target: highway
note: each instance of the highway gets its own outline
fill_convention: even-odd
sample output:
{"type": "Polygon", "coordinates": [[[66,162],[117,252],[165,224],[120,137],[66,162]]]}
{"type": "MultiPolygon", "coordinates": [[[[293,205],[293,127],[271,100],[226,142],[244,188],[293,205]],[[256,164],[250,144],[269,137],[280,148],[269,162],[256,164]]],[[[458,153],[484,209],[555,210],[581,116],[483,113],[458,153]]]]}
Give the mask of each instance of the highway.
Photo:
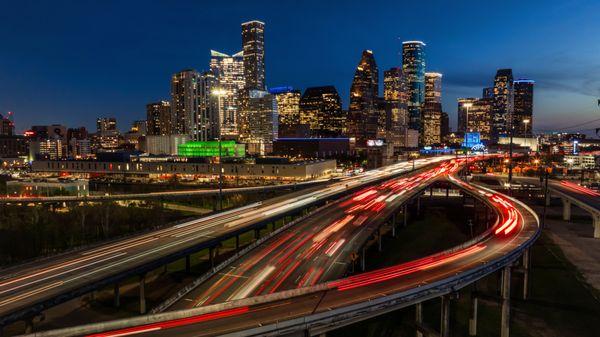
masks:
{"type": "MultiPolygon", "coordinates": [[[[387,311],[385,304],[400,307],[459,289],[475,280],[512,263],[540,235],[539,220],[533,211],[520,202],[490,190],[463,182],[451,175],[441,174],[444,178],[491,206],[499,214],[495,224],[478,237],[455,248],[413,261],[333,281],[325,281],[336,273],[333,269],[318,269],[324,266],[335,266],[344,249],[331,244],[343,238],[356,237],[356,229],[342,229],[346,226],[352,228],[360,213],[369,214],[376,202],[395,203],[395,199],[387,200],[405,190],[400,187],[388,196],[394,184],[404,179],[398,179],[353,196],[343,213],[358,216],[342,224],[332,213],[325,223],[330,224],[311,236],[310,231],[301,231],[298,238],[287,237],[285,232],[254,254],[250,254],[226,275],[218,275],[215,280],[222,283],[212,291],[204,292],[200,287],[188,305],[196,308],[67,330],[59,330],[38,336],[83,335],[86,330],[100,332],[89,336],[99,337],[135,335],[150,336],[180,336],[255,335],[299,332],[315,326],[323,331],[327,330],[326,322],[341,324],[351,315],[368,318],[371,310],[387,311]],[[305,257],[303,266],[292,270],[291,275],[285,276],[296,263],[288,264],[285,257],[291,252],[305,257]],[[374,203],[362,200],[373,194],[373,190],[379,191],[374,203]],[[330,238],[325,245],[314,238],[330,238]],[[360,205],[355,214],[347,211],[360,205]],[[318,256],[313,253],[311,247],[318,247],[318,256]],[[256,270],[249,278],[246,270],[256,270]],[[229,301],[221,304],[211,304],[223,300],[229,301]],[[275,292],[285,287],[292,290],[275,292]],[[279,254],[274,260],[272,253],[279,254]],[[334,263],[323,263],[328,259],[334,263]]],[[[336,208],[343,205],[346,201],[342,201],[336,208]]]]}
{"type": "MultiPolygon", "coordinates": [[[[169,191],[140,193],[114,194],[79,196],[51,196],[47,197],[41,196],[0,196],[0,204],[27,203],[69,202],[93,202],[138,199],[153,199],[179,197],[196,196],[219,195],[219,189],[192,189],[190,190],[169,191]]],[[[329,182],[333,182],[338,179],[319,179],[315,180],[275,185],[245,187],[227,188],[222,189],[222,194],[229,194],[268,191],[282,189],[296,189],[329,182]]]]}
{"type": "MultiPolygon", "coordinates": [[[[348,177],[327,185],[314,187],[262,202],[252,204],[145,234],[120,240],[90,248],[23,265],[0,270],[0,327],[29,314],[34,314],[46,308],[133,275],[137,275],[182,257],[192,252],[215,245],[225,238],[232,237],[257,225],[265,224],[284,215],[291,214],[304,208],[363,186],[412,170],[413,162],[403,162],[356,176],[348,177]]],[[[448,157],[435,157],[416,161],[414,165],[418,168],[449,159],[448,157]]]]}
{"type": "Polygon", "coordinates": [[[207,280],[202,285],[173,305],[171,310],[184,309],[272,293],[283,290],[301,288],[341,277],[349,268],[351,254],[359,252],[369,238],[373,237],[382,223],[404,203],[416,195],[438,178],[447,173],[456,171],[459,167],[458,163],[443,163],[432,169],[388,181],[378,186],[359,191],[348,197],[328,206],[320,212],[309,217],[304,221],[288,229],[252,251],[218,274],[207,280]]]}

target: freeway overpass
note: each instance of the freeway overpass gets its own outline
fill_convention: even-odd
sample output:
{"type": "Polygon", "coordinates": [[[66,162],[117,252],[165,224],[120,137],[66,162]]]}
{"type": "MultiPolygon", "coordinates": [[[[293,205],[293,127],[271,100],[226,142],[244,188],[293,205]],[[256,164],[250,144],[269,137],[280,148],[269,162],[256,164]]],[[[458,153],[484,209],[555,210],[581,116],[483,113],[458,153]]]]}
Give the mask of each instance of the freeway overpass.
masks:
{"type": "MultiPolygon", "coordinates": [[[[569,181],[563,180],[558,180],[550,179],[548,182],[548,188],[549,192],[546,196],[546,203],[548,205],[552,196],[561,198],[563,205],[563,220],[570,221],[571,215],[571,207],[573,204],[590,213],[593,220],[594,232],[594,238],[600,238],[600,192],[592,190],[569,181]]],[[[539,178],[529,177],[513,177],[513,181],[518,184],[524,183],[542,187],[539,178]]],[[[504,185],[508,186],[507,176],[501,175],[480,175],[476,178],[491,179],[499,181],[504,185]]]]}
{"type": "MultiPolygon", "coordinates": [[[[263,259],[267,260],[262,253],[248,258],[250,269],[257,263],[264,264],[249,275],[239,274],[243,269],[242,265],[228,272],[234,277],[218,278],[217,282],[232,282],[231,286],[218,287],[227,302],[129,319],[38,333],[34,336],[123,336],[128,335],[159,336],[211,336],[296,335],[314,335],[410,305],[417,305],[417,324],[422,316],[420,302],[442,296],[442,322],[441,337],[448,334],[449,308],[447,295],[497,270],[502,270],[502,317],[501,336],[509,336],[510,281],[513,264],[523,255],[523,269],[528,270],[528,249],[540,233],[539,221],[533,211],[518,201],[484,188],[465,183],[452,176],[444,176],[452,183],[496,210],[497,218],[493,226],[472,240],[452,249],[417,260],[339,280],[318,283],[328,270],[316,272],[317,268],[327,266],[319,258],[332,260],[329,265],[334,265],[338,256],[336,252],[337,232],[344,236],[356,231],[345,231],[343,227],[354,227],[354,218],[342,224],[337,220],[318,230],[305,250],[305,254],[316,249],[318,258],[308,255],[307,269],[303,269],[291,290],[276,292],[281,279],[289,284],[293,278],[270,278],[283,260],[270,260],[265,267],[263,259]],[[331,239],[328,244],[314,239],[323,235],[331,239]],[[236,288],[236,280],[249,277],[236,288]]],[[[405,182],[396,181],[399,190],[394,190],[391,183],[375,193],[364,191],[350,199],[358,203],[345,209],[344,214],[352,215],[354,206],[371,207],[380,202],[393,204],[399,196],[389,199],[408,190],[401,187],[405,182]],[[376,202],[362,201],[367,192],[375,197],[376,202]]],[[[263,252],[278,251],[286,253],[294,249],[284,247],[281,238],[274,238],[263,252]]],[[[200,305],[214,301],[199,292],[200,305]]],[[[277,275],[285,275],[294,265],[288,266],[284,266],[277,275]]],[[[301,235],[293,245],[304,240],[301,235]]],[[[476,322],[476,316],[471,319],[476,322]]]]}
{"type": "MultiPolygon", "coordinates": [[[[118,282],[130,276],[140,275],[140,311],[145,313],[144,287],[145,273],[178,259],[188,257],[191,253],[211,247],[210,257],[214,256],[211,249],[223,241],[248,231],[261,228],[274,221],[289,216],[296,215],[306,209],[380,181],[411,171],[414,163],[403,162],[325,185],[314,187],[262,202],[252,204],[145,234],[119,240],[74,252],[2,270],[0,278],[0,327],[41,312],[47,308],[111,284],[115,284],[116,295],[118,295],[118,282]]],[[[418,160],[414,164],[418,168],[449,159],[449,157],[436,157],[418,160]]]]}

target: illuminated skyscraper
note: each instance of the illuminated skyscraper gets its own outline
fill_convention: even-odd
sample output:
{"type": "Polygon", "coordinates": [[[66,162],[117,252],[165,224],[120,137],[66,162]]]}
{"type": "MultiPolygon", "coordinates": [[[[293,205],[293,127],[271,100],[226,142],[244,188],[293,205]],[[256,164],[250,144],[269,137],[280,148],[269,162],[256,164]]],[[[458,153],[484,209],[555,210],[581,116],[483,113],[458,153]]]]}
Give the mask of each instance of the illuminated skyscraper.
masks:
{"type": "Polygon", "coordinates": [[[171,107],[170,102],[166,101],[158,101],[160,102],[151,103],[146,105],[147,121],[147,135],[169,135],[171,132],[171,107]]]}
{"type": "Polygon", "coordinates": [[[100,117],[102,118],[97,118],[97,132],[116,131],[117,129],[117,125],[116,118],[112,117],[100,117]]]}
{"type": "Polygon", "coordinates": [[[245,89],[265,90],[265,64],[264,41],[264,28],[265,24],[262,22],[254,20],[242,24],[243,67],[245,82],[245,89]]]}
{"type": "Polygon", "coordinates": [[[280,127],[286,126],[287,127],[297,126],[300,121],[300,103],[301,93],[299,90],[295,90],[291,87],[286,86],[284,87],[277,87],[269,89],[269,93],[275,96],[277,103],[279,122],[280,127]]]}
{"type": "Polygon", "coordinates": [[[405,79],[403,75],[402,69],[398,67],[394,67],[384,71],[384,94],[385,126],[385,136],[386,142],[390,143],[398,147],[404,146],[404,139],[405,131],[408,125],[407,94],[405,79]]]}
{"type": "Polygon", "coordinates": [[[221,129],[221,136],[225,138],[234,138],[238,135],[237,122],[237,118],[239,107],[239,94],[245,85],[244,77],[243,52],[241,51],[231,56],[226,54],[211,50],[210,70],[214,75],[216,79],[215,86],[220,96],[219,100],[220,104],[219,109],[221,129]]]}
{"type": "Polygon", "coordinates": [[[514,81],[514,102],[513,125],[515,126],[514,133],[516,136],[523,137],[531,137],[532,133],[533,117],[533,100],[534,86],[535,82],[533,80],[523,79],[514,81]]]}
{"type": "Polygon", "coordinates": [[[482,140],[489,140],[491,137],[492,121],[493,99],[487,98],[458,98],[458,123],[457,128],[458,132],[479,132],[482,140]]]}
{"type": "Polygon", "coordinates": [[[425,75],[425,102],[437,103],[441,103],[442,78],[442,74],[434,72],[426,72],[425,75]]]}
{"type": "Polygon", "coordinates": [[[425,56],[425,43],[418,41],[405,41],[403,44],[402,56],[403,54],[403,73],[406,79],[408,94],[408,102],[409,128],[422,131],[421,118],[421,109],[425,99],[425,69],[426,65],[425,56]]]}
{"type": "Polygon", "coordinates": [[[272,151],[272,142],[278,133],[278,122],[277,103],[275,97],[266,91],[265,80],[264,26],[263,22],[254,20],[242,24],[242,39],[244,75],[245,85],[240,94],[240,110],[238,116],[238,127],[240,140],[248,144],[248,152],[264,155],[272,151]]]}
{"type": "Polygon", "coordinates": [[[346,133],[346,117],[341,104],[341,100],[335,87],[331,86],[323,86],[321,87],[311,87],[306,89],[300,101],[300,123],[309,125],[311,136],[318,137],[338,137],[346,133]]]}
{"type": "Polygon", "coordinates": [[[492,123],[492,139],[497,140],[500,135],[508,135],[512,126],[511,118],[513,111],[514,92],[513,89],[513,75],[511,69],[499,69],[496,74],[494,85],[493,112],[492,123]]]}
{"type": "Polygon", "coordinates": [[[485,98],[493,99],[494,95],[494,87],[485,87],[487,88],[483,88],[482,93],[482,97],[485,98]]]}
{"type": "Polygon", "coordinates": [[[364,50],[360,61],[356,69],[350,92],[350,100],[348,120],[348,135],[355,138],[357,148],[366,148],[367,140],[372,140],[377,137],[377,133],[379,114],[377,103],[378,93],[378,69],[372,51],[368,50],[364,50]]]}
{"type": "Polygon", "coordinates": [[[442,110],[441,103],[435,102],[425,102],[422,107],[422,122],[423,126],[422,130],[420,143],[423,145],[428,146],[441,143],[441,126],[442,110]]]}
{"type": "Polygon", "coordinates": [[[197,133],[197,129],[195,125],[198,118],[198,101],[199,103],[198,83],[200,75],[196,70],[191,69],[187,69],[173,75],[171,81],[171,102],[172,116],[171,126],[172,130],[170,134],[187,135],[192,139],[196,139],[197,133]]]}
{"type": "Polygon", "coordinates": [[[198,141],[207,141],[216,139],[220,137],[221,127],[224,120],[223,111],[220,107],[219,102],[223,99],[217,91],[217,81],[215,75],[211,72],[205,72],[198,76],[198,110],[197,115],[194,121],[194,136],[191,138],[198,141]]]}

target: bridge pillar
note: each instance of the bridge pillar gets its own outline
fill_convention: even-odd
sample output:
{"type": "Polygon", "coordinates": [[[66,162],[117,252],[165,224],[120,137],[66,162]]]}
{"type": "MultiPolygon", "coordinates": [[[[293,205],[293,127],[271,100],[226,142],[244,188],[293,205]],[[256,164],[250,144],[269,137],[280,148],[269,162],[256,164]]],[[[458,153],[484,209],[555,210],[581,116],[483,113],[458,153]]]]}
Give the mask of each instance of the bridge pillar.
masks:
{"type": "Polygon", "coordinates": [[[139,298],[140,304],[139,302],[140,308],[140,314],[145,314],[146,312],[146,308],[145,289],[145,280],[146,276],[147,275],[143,274],[140,276],[139,285],[139,298]]]}
{"type": "Polygon", "coordinates": [[[403,226],[406,227],[407,225],[407,204],[405,204],[403,210],[403,226]]]}
{"type": "Polygon", "coordinates": [[[33,333],[34,324],[33,319],[32,317],[25,319],[25,328],[24,333],[27,334],[33,333]]]}
{"type": "Polygon", "coordinates": [[[361,270],[364,271],[366,270],[366,249],[364,248],[362,248],[361,259],[361,270]]]}
{"type": "Polygon", "coordinates": [[[419,194],[416,198],[416,207],[417,205],[416,213],[418,217],[420,214],[421,207],[420,196],[419,194]]]}
{"type": "Polygon", "coordinates": [[[185,258],[185,270],[189,275],[191,268],[191,259],[189,253],[185,258]]]}
{"type": "Polygon", "coordinates": [[[235,248],[237,252],[239,249],[240,242],[239,237],[239,235],[236,235],[235,238],[235,248]]]}
{"type": "Polygon", "coordinates": [[[528,247],[524,252],[522,257],[523,277],[523,299],[525,300],[528,298],[529,294],[529,275],[531,263],[530,260],[531,259],[530,254],[530,250],[528,247]]]}
{"type": "Polygon", "coordinates": [[[260,239],[260,230],[261,229],[257,228],[255,230],[255,238],[256,240],[260,239]]]}
{"type": "Polygon", "coordinates": [[[501,294],[502,305],[501,308],[501,328],[500,337],[509,337],[510,319],[510,299],[511,267],[506,265],[502,271],[501,294]]]}
{"type": "Polygon", "coordinates": [[[417,326],[416,335],[416,337],[423,337],[423,333],[420,330],[421,325],[422,327],[423,322],[423,318],[422,303],[420,302],[415,305],[415,322],[417,326]]]}
{"type": "Polygon", "coordinates": [[[114,299],[113,303],[115,308],[119,308],[120,306],[120,290],[119,283],[115,283],[114,286],[114,299]]]}
{"type": "Polygon", "coordinates": [[[597,214],[592,214],[593,219],[594,231],[594,238],[599,239],[600,239],[600,213],[595,213],[597,214]]]}
{"type": "Polygon", "coordinates": [[[212,269],[214,267],[215,249],[214,247],[210,247],[209,250],[209,263],[212,269]]]}
{"type": "Polygon", "coordinates": [[[478,299],[475,292],[471,292],[471,306],[470,310],[469,327],[469,336],[476,336],[477,334],[477,327],[478,305],[478,299]]]}
{"type": "Polygon", "coordinates": [[[395,212],[392,216],[392,220],[391,224],[392,230],[392,237],[395,238],[396,238],[396,214],[395,212]]]}
{"type": "Polygon", "coordinates": [[[449,184],[446,188],[445,194],[446,198],[449,198],[449,191],[450,189],[449,184]]]}
{"type": "Polygon", "coordinates": [[[381,230],[379,230],[377,231],[378,241],[378,251],[381,252],[382,252],[382,235],[381,230]]]}
{"type": "Polygon", "coordinates": [[[450,333],[450,296],[448,295],[443,295],[445,296],[441,296],[441,306],[440,337],[449,337],[450,333]]]}
{"type": "Polygon", "coordinates": [[[571,219],[571,201],[565,198],[562,199],[563,205],[563,220],[566,221],[570,221],[571,219]]]}
{"type": "Polygon", "coordinates": [[[551,195],[548,190],[545,194],[545,204],[546,206],[550,206],[551,202],[551,195]]]}

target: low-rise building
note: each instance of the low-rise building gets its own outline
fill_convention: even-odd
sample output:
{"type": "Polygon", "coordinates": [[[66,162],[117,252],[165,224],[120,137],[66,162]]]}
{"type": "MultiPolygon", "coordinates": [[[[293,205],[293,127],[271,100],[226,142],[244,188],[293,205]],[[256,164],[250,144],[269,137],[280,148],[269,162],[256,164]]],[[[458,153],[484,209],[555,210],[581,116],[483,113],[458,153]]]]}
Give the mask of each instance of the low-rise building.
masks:
{"type": "MultiPolygon", "coordinates": [[[[213,177],[219,174],[219,164],[185,158],[170,158],[166,157],[161,160],[155,158],[151,161],[133,160],[127,161],[41,160],[32,162],[32,171],[40,173],[71,174],[77,176],[85,177],[102,175],[129,176],[156,178],[165,176],[178,175],[195,176],[199,178],[213,177]]],[[[308,180],[330,175],[336,168],[336,160],[317,160],[292,162],[288,160],[275,162],[259,162],[255,163],[247,162],[221,163],[225,179],[253,179],[276,180],[308,180]]]]}
{"type": "Polygon", "coordinates": [[[11,197],[36,197],[59,196],[76,196],[81,197],[89,195],[89,190],[88,181],[83,179],[71,180],[65,180],[57,179],[55,180],[42,181],[32,180],[20,180],[8,181],[6,182],[7,190],[7,195],[11,197]]]}

